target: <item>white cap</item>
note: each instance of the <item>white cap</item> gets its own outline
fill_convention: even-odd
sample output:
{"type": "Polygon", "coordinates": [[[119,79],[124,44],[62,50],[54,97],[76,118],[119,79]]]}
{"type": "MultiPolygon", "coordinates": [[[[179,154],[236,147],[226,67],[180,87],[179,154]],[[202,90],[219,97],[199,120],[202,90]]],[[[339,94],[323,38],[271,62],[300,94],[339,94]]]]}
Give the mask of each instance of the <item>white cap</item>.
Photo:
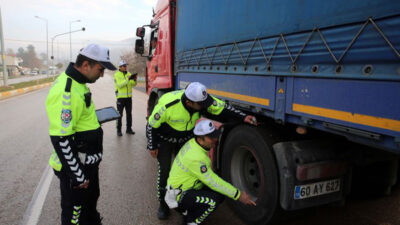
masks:
{"type": "Polygon", "coordinates": [[[120,67],[126,65],[128,65],[125,60],[121,60],[119,63],[119,65],[120,67]]]}
{"type": "Polygon", "coordinates": [[[216,138],[219,136],[220,132],[220,131],[216,129],[214,124],[211,120],[207,119],[205,119],[200,121],[196,124],[196,125],[194,129],[194,134],[198,136],[208,136],[216,138]]]}
{"type": "Polygon", "coordinates": [[[97,44],[89,44],[89,45],[82,49],[81,49],[79,54],[80,54],[98,62],[104,67],[107,69],[112,70],[116,70],[115,66],[110,62],[109,51],[109,49],[105,47],[103,47],[97,44]]]}
{"type": "Polygon", "coordinates": [[[213,99],[209,96],[207,92],[207,88],[202,84],[198,82],[192,82],[186,87],[185,92],[186,97],[190,100],[194,102],[201,103],[201,104],[203,107],[207,107],[211,105],[213,101],[213,99]]]}

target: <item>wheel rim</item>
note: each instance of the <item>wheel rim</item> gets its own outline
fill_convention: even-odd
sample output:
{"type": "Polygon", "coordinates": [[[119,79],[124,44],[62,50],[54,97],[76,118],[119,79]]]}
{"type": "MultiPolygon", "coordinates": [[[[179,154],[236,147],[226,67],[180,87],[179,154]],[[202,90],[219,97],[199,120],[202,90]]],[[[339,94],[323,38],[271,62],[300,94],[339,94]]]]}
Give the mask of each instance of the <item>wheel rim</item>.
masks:
{"type": "Polygon", "coordinates": [[[231,179],[233,184],[238,188],[245,191],[254,198],[258,198],[261,192],[262,182],[263,182],[262,177],[262,172],[260,168],[259,163],[253,152],[249,147],[245,146],[240,146],[235,149],[232,157],[231,170],[231,179]]]}

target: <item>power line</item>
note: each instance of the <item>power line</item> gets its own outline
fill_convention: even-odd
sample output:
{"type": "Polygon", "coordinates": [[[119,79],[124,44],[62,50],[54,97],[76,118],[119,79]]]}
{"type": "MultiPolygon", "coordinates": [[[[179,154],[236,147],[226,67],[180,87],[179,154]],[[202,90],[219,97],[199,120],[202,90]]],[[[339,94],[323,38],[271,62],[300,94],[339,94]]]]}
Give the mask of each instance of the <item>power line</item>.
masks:
{"type": "MultiPolygon", "coordinates": [[[[31,43],[39,43],[43,44],[47,43],[45,41],[29,40],[11,39],[6,38],[3,40],[8,41],[14,42],[31,43]]],[[[133,43],[110,43],[105,45],[120,46],[132,46],[135,44],[133,43]]],[[[77,42],[71,44],[78,45],[81,45],[88,41],[81,41],[83,42],[77,42]]],[[[56,42],[57,44],[68,45],[71,43],[68,42],[56,42]]]]}

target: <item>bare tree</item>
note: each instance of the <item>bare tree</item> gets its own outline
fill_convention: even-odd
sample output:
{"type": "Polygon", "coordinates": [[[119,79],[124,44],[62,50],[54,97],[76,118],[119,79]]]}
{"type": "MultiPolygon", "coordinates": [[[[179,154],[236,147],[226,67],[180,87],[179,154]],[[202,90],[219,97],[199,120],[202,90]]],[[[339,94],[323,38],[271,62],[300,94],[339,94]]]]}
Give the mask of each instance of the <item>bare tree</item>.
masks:
{"type": "Polygon", "coordinates": [[[22,47],[18,48],[18,51],[16,55],[21,58],[23,59],[22,66],[24,66],[32,69],[35,68],[40,68],[42,67],[42,63],[40,59],[37,57],[34,46],[32,45],[28,45],[27,47],[27,51],[25,51],[22,47]]]}
{"type": "Polygon", "coordinates": [[[137,54],[133,51],[127,51],[122,53],[121,59],[126,61],[128,63],[128,67],[127,70],[132,73],[138,73],[138,76],[145,76],[146,62],[146,58],[141,56],[137,54]]]}

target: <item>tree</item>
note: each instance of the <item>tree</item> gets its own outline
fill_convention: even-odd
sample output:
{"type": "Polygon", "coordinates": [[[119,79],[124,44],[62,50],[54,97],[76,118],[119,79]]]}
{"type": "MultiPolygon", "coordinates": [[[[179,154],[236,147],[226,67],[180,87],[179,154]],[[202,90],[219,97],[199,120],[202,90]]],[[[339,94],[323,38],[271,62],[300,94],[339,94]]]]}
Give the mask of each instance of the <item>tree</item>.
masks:
{"type": "Polygon", "coordinates": [[[23,48],[21,46],[20,48],[18,48],[16,56],[17,54],[17,56],[22,58],[24,56],[25,52],[23,48]]]}
{"type": "Polygon", "coordinates": [[[122,53],[121,59],[127,62],[128,63],[128,67],[127,70],[132,73],[138,73],[138,76],[145,76],[146,62],[146,58],[141,56],[137,54],[133,51],[128,51],[122,53]]]}
{"type": "Polygon", "coordinates": [[[32,45],[28,45],[27,47],[27,51],[25,51],[22,47],[18,48],[17,55],[16,53],[17,57],[18,57],[22,58],[23,62],[22,61],[22,66],[27,67],[32,69],[35,68],[41,68],[42,66],[42,61],[37,57],[34,46],[32,45]]]}

